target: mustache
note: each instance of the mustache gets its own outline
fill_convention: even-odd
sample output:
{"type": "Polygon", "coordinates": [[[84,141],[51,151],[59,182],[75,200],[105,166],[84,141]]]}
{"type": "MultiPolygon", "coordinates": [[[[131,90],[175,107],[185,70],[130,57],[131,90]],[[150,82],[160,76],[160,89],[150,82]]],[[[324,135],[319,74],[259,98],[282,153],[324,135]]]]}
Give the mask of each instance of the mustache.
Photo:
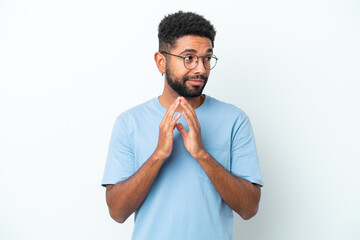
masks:
{"type": "Polygon", "coordinates": [[[203,75],[196,75],[192,76],[185,76],[183,79],[184,81],[189,80],[194,80],[192,79],[201,80],[199,79],[206,81],[207,81],[208,77],[207,77],[203,75]]]}

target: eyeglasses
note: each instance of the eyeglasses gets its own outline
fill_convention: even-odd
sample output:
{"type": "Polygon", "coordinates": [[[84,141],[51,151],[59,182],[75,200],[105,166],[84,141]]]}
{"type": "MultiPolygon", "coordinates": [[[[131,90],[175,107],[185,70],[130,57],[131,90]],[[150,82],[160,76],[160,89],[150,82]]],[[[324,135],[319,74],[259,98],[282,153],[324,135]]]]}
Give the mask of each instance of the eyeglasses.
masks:
{"type": "Polygon", "coordinates": [[[175,55],[164,51],[161,51],[162,54],[165,54],[181,58],[184,60],[184,65],[187,69],[192,70],[196,68],[198,64],[199,60],[197,59],[202,58],[203,64],[205,69],[209,70],[213,69],[216,65],[218,58],[215,56],[208,56],[200,57],[193,54],[188,54],[184,56],[175,55]]]}

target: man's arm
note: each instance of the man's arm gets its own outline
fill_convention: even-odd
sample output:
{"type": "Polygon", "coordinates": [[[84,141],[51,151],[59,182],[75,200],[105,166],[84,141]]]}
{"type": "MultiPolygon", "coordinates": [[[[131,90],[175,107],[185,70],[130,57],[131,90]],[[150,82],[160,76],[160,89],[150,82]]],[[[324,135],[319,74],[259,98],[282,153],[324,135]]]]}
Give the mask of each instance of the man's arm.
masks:
{"type": "Polygon", "coordinates": [[[219,163],[211,157],[209,153],[205,152],[196,158],[199,163],[206,173],[208,177],[213,184],[219,194],[226,203],[231,208],[240,215],[243,219],[247,220],[254,216],[257,212],[261,193],[260,186],[252,183],[242,178],[235,176],[230,173],[219,163]]]}
{"type": "Polygon", "coordinates": [[[154,152],[150,157],[136,173],[126,180],[120,182],[115,185],[107,185],[106,190],[106,198],[111,217],[117,222],[122,223],[134,212],[140,207],[147,195],[165,159],[171,154],[173,146],[173,131],[176,125],[176,121],[180,118],[181,114],[176,115],[173,119],[175,111],[179,105],[179,100],[177,99],[169,108],[159,126],[159,135],[158,144],[154,152]]]}
{"type": "Polygon", "coordinates": [[[227,171],[224,167],[211,157],[204,147],[201,138],[201,129],[195,112],[191,106],[186,100],[185,98],[181,98],[181,105],[185,111],[183,114],[189,126],[189,132],[186,131],[181,123],[175,124],[182,136],[185,147],[190,154],[196,159],[204,170],[219,194],[228,205],[231,208],[236,212],[244,219],[249,219],[257,213],[261,193],[259,185],[253,184],[246,180],[233,175],[227,171]]]}
{"type": "Polygon", "coordinates": [[[106,190],[106,197],[107,203],[111,217],[117,222],[122,223],[134,212],[138,209],[144,200],[150,189],[154,180],[155,179],[162,164],[164,159],[154,152],[154,153],[144,164],[137,172],[128,179],[120,182],[115,185],[107,185],[106,190]]]}

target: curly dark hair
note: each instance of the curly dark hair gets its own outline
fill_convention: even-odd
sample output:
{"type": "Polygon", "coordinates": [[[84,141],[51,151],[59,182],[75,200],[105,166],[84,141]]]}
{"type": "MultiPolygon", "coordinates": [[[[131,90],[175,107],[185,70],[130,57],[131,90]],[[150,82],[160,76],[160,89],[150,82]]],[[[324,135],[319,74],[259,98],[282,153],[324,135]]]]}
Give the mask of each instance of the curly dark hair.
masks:
{"type": "Polygon", "coordinates": [[[165,16],[160,23],[158,27],[159,51],[167,51],[175,47],[176,41],[179,38],[186,35],[194,35],[199,36],[206,37],[210,39],[214,48],[214,41],[216,32],[212,24],[202,16],[192,12],[186,12],[180,11],[175,13],[165,16]]]}

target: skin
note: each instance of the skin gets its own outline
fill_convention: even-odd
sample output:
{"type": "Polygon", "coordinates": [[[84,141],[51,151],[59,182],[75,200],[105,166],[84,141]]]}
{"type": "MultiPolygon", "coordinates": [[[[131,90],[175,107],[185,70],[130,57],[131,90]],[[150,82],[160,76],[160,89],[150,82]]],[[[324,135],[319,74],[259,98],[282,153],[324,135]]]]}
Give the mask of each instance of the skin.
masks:
{"type": "MultiPolygon", "coordinates": [[[[106,198],[111,217],[117,222],[122,223],[134,212],[140,207],[147,195],[165,159],[170,156],[173,146],[173,133],[176,128],[181,134],[186,149],[199,163],[216,189],[219,194],[226,203],[245,220],[249,219],[257,213],[261,193],[260,186],[238,177],[231,174],[214,159],[211,156],[204,147],[201,136],[201,128],[194,109],[200,106],[204,100],[204,96],[189,98],[180,97],[164,80],[165,83],[162,95],[158,98],[160,102],[167,110],[159,127],[159,136],[157,146],[153,153],[140,169],[132,176],[128,179],[113,185],[107,185],[106,190],[106,198]],[[187,133],[182,124],[177,122],[182,113],[187,122],[190,130],[187,133]]],[[[155,61],[160,72],[165,74],[165,67],[167,63],[170,68],[172,76],[179,80],[184,76],[189,75],[189,76],[202,75],[209,76],[211,70],[206,70],[201,60],[195,69],[189,70],[184,67],[182,59],[174,57],[168,58],[158,52],[155,55],[155,61]]],[[[199,56],[208,56],[210,49],[212,53],[212,45],[210,39],[198,36],[188,35],[178,39],[175,46],[170,52],[179,55],[185,50],[189,50],[199,56]]],[[[194,87],[190,81],[184,82],[189,89],[194,87]]]]}

